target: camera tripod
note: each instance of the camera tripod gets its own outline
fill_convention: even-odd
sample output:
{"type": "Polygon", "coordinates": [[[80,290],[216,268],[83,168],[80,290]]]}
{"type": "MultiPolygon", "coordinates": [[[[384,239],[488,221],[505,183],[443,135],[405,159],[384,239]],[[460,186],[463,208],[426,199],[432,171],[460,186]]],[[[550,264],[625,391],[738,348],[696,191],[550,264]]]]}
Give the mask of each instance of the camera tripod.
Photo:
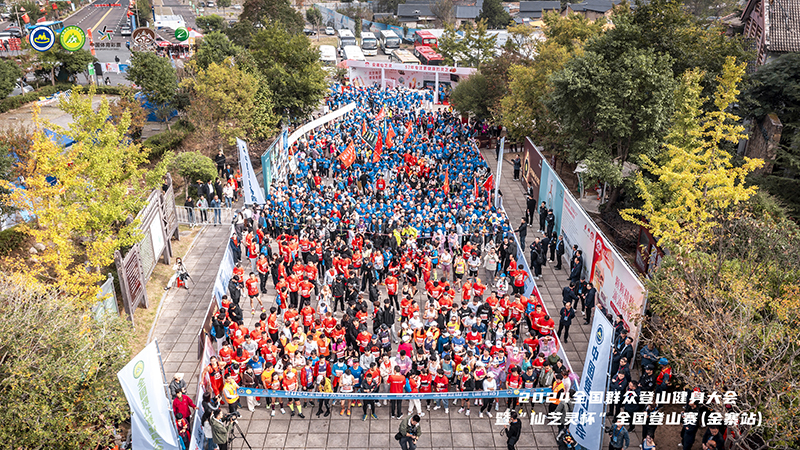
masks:
{"type": "MultiPolygon", "coordinates": [[[[238,430],[240,436],[249,449],[252,450],[252,448],[246,438],[244,433],[238,424],[238,422],[234,421],[234,425],[236,430],[238,430]]],[[[231,430],[228,439],[228,448],[233,450],[233,443],[236,438],[236,434],[234,430],[231,430]]]]}

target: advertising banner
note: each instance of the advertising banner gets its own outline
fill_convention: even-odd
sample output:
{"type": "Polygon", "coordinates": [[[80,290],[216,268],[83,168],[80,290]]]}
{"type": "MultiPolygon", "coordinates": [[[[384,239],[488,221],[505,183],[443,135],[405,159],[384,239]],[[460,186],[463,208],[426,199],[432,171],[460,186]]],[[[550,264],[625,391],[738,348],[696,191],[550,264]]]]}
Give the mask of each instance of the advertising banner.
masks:
{"type": "Polygon", "coordinates": [[[131,409],[132,443],[132,448],[141,448],[169,450],[180,450],[177,433],[171,412],[171,405],[165,392],[162,371],[156,341],[153,341],[145,348],[117,374],[119,380],[131,409]]]}
{"type": "Polygon", "coordinates": [[[554,231],[557,232],[561,229],[561,221],[562,209],[564,201],[565,191],[565,187],[563,183],[549,164],[542,157],[541,180],[538,202],[540,206],[542,201],[546,202],[547,209],[552,209],[555,217],[555,222],[554,231]]]}
{"type": "MultiPolygon", "coordinates": [[[[232,278],[234,265],[233,255],[229,244],[226,249],[219,267],[213,290],[213,295],[218,304],[221,308],[221,297],[227,293],[227,287],[230,280],[232,278]]],[[[233,227],[231,227],[230,235],[234,233],[233,227]]]]}
{"type": "Polygon", "coordinates": [[[593,393],[604,393],[607,385],[612,342],[614,334],[612,324],[601,314],[595,314],[590,335],[583,372],[580,381],[579,387],[576,391],[574,408],[575,420],[570,426],[570,431],[578,444],[587,450],[600,450],[602,445],[604,428],[603,411],[604,406],[603,402],[589,401],[593,393]]]}
{"type": "Polygon", "coordinates": [[[351,81],[355,86],[369,86],[375,83],[381,83],[383,79],[388,86],[401,86],[411,89],[422,89],[427,86],[434,87],[438,73],[438,83],[443,86],[447,86],[451,89],[455,88],[459,83],[477,71],[473,68],[463,67],[433,66],[384,62],[362,61],[347,60],[347,64],[351,81]]]}
{"type": "MultiPolygon", "coordinates": [[[[208,384],[208,376],[206,373],[205,378],[201,377],[198,380],[197,393],[195,403],[197,406],[197,410],[195,414],[195,418],[192,429],[192,435],[188,450],[202,450],[204,447],[204,441],[206,437],[201,422],[204,412],[202,404],[202,400],[205,389],[208,384]]],[[[211,341],[206,333],[203,357],[202,362],[200,366],[201,370],[210,365],[210,358],[216,355],[211,341]]]]}
{"type": "Polygon", "coordinates": [[[250,205],[254,204],[261,205],[265,204],[264,191],[259,187],[249,154],[246,142],[237,138],[236,141],[239,152],[239,161],[242,177],[242,188],[245,205],[250,205]]]}
{"type": "Polygon", "coordinates": [[[537,196],[541,183],[542,164],[543,160],[541,153],[538,152],[530,138],[525,137],[524,145],[525,157],[523,163],[522,178],[526,187],[537,196]]]}

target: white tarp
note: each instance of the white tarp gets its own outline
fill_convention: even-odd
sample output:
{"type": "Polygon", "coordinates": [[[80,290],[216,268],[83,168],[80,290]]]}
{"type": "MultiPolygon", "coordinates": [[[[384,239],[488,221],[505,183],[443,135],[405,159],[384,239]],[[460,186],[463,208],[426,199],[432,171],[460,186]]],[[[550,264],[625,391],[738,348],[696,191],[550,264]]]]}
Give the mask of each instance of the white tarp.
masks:
{"type": "Polygon", "coordinates": [[[119,380],[131,409],[132,441],[132,447],[138,449],[181,450],[174,422],[171,413],[171,405],[165,392],[163,376],[156,341],[153,341],[145,348],[117,374],[119,380]]]}
{"type": "Polygon", "coordinates": [[[570,431],[578,444],[588,450],[600,450],[603,440],[604,423],[603,412],[604,405],[602,395],[605,392],[609,376],[608,372],[611,352],[611,348],[614,332],[612,324],[601,314],[594,314],[593,322],[590,335],[583,372],[575,398],[576,403],[573,410],[577,423],[570,424],[570,431]],[[592,397],[592,392],[602,394],[599,400],[592,397]]]}
{"type": "Polygon", "coordinates": [[[237,137],[236,141],[239,152],[239,161],[242,177],[244,204],[249,205],[254,204],[261,205],[265,204],[265,199],[263,190],[258,184],[249,154],[246,143],[237,137]]]}

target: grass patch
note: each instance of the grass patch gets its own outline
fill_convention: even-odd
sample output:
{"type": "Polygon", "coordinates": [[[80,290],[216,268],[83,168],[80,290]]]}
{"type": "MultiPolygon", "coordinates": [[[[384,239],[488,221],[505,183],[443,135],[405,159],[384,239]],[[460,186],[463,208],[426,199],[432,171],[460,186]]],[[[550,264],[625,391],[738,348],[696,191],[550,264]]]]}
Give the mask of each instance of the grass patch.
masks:
{"type": "MultiPolygon", "coordinates": [[[[164,293],[164,287],[173,273],[172,266],[168,266],[160,262],[156,266],[146,286],[147,295],[150,302],[150,309],[139,308],[135,311],[134,318],[136,326],[133,338],[131,344],[132,352],[135,354],[142,350],[147,344],[147,338],[154,320],[164,293]]],[[[188,232],[188,234],[181,234],[181,240],[177,241],[173,240],[173,254],[178,257],[184,258],[190,247],[197,237],[201,227],[191,228],[189,226],[179,225],[179,232],[188,232]]]]}

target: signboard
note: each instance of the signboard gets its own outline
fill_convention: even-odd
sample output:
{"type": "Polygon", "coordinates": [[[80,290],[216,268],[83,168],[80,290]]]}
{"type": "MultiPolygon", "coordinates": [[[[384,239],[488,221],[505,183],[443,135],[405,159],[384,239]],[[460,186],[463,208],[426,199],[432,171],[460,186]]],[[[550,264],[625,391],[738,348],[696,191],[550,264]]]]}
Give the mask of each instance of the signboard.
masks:
{"type": "Polygon", "coordinates": [[[86,33],[80,28],[76,26],[67,26],[61,31],[60,38],[60,44],[65,50],[73,52],[82,49],[86,42],[86,33]]]}
{"type": "Polygon", "coordinates": [[[175,30],[175,31],[174,35],[177,40],[181,42],[188,40],[189,36],[189,31],[184,27],[180,27],[175,30]]]}
{"type": "Polygon", "coordinates": [[[130,47],[131,51],[154,51],[157,47],[156,36],[155,31],[145,27],[140,27],[133,31],[131,38],[131,45],[130,47]]]}
{"type": "Polygon", "coordinates": [[[117,374],[119,380],[131,409],[132,447],[144,449],[181,450],[171,411],[171,407],[164,388],[164,383],[156,341],[153,341],[117,374]]]}
{"type": "Polygon", "coordinates": [[[248,205],[254,204],[261,205],[266,204],[263,190],[259,187],[249,154],[246,142],[237,138],[236,141],[239,152],[239,161],[242,177],[244,203],[248,205]]]}
{"type": "Polygon", "coordinates": [[[55,33],[49,28],[45,26],[40,26],[33,29],[29,35],[29,42],[32,48],[40,52],[44,52],[52,48],[56,41],[55,33]]]}
{"type": "Polygon", "coordinates": [[[614,334],[612,324],[601,314],[595,314],[592,326],[583,371],[575,397],[574,415],[575,420],[570,426],[570,431],[578,444],[587,450],[600,450],[603,440],[604,422],[603,413],[604,405],[602,401],[590,401],[593,393],[598,393],[602,396],[606,389],[609,376],[608,372],[611,352],[611,346],[614,334]]]}

